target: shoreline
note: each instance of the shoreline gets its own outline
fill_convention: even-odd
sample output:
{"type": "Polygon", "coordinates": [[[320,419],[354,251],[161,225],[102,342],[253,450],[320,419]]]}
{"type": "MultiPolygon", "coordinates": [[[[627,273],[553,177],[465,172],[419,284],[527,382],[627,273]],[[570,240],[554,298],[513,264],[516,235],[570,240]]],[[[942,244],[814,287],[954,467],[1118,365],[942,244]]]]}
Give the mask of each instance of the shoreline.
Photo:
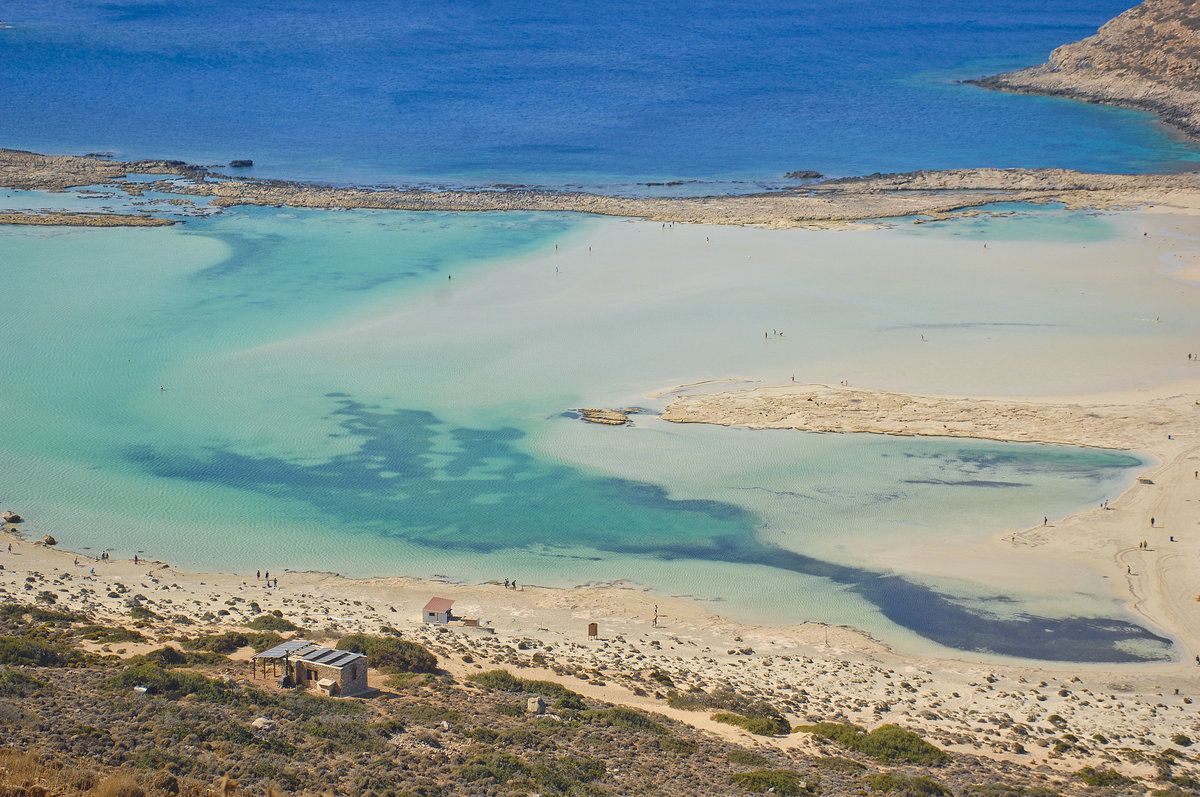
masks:
{"type": "MultiPolygon", "coordinates": [[[[0,187],[22,190],[62,191],[100,185],[137,197],[149,190],[179,197],[206,197],[213,209],[247,205],[336,210],[377,209],[416,211],[515,211],[576,212],[653,221],[774,228],[861,229],[880,219],[922,216],[940,218],[959,210],[999,203],[1061,203],[1070,209],[1103,209],[1179,202],[1192,206],[1200,203],[1200,172],[1159,175],[1092,174],[1061,169],[963,169],[829,179],[792,190],[766,194],[665,198],[636,198],[530,189],[447,190],[341,187],[279,180],[231,177],[180,161],[152,160],[124,162],[84,156],[52,156],[0,148],[0,187]],[[163,175],[161,180],[128,181],[128,174],[163,175]]],[[[126,214],[88,214],[104,220],[85,222],[82,215],[57,214],[59,224],[141,224],[126,214]]]]}
{"type": "MultiPolygon", "coordinates": [[[[830,720],[853,722],[871,728],[890,722],[916,729],[940,747],[1061,776],[1086,765],[1116,766],[1135,775],[1153,771],[1145,761],[1178,733],[1200,734],[1200,720],[1189,703],[1200,696],[1190,660],[1119,665],[1003,661],[905,655],[853,628],[810,622],[785,626],[741,625],[688,598],[657,595],[641,585],[619,582],[562,588],[524,586],[513,591],[494,581],[473,584],[404,577],[349,578],[317,571],[273,573],[279,588],[269,588],[252,574],[184,572],[153,559],[100,561],[25,539],[6,523],[0,536],[0,603],[34,603],[38,592],[55,590],[54,607],[82,611],[97,621],[129,626],[129,606],[150,608],[153,619],[140,625],[149,642],[93,644],[94,651],[124,657],[154,649],[178,636],[236,629],[260,612],[278,611],[322,639],[390,628],[436,652],[441,667],[457,678],[497,666],[563,684],[587,697],[659,713],[734,743],[803,750],[811,744],[804,733],[765,738],[713,720],[705,713],[667,707],[661,675],[669,677],[673,690],[731,688],[777,703],[794,724],[830,720]],[[455,599],[455,615],[478,618],[481,628],[428,626],[419,622],[420,605],[433,596],[455,599]],[[1067,729],[1086,741],[1065,751],[1051,746],[1067,729]],[[599,638],[588,640],[585,625],[599,622],[599,638]]],[[[231,658],[248,659],[248,649],[231,658]]]]}
{"type": "Polygon", "coordinates": [[[813,432],[955,437],[1139,451],[1155,459],[1120,496],[1101,507],[1077,512],[1051,527],[1043,525],[1010,532],[1011,542],[1058,561],[1079,563],[1101,570],[1113,586],[1113,596],[1153,626],[1165,630],[1183,650],[1185,662],[1200,654],[1200,551],[1196,528],[1200,523],[1200,508],[1191,496],[1200,492],[1195,474],[1200,466],[1200,379],[1157,388],[1087,396],[1008,399],[915,395],[829,385],[780,385],[675,397],[662,419],[682,423],[706,423],[755,429],[792,429],[813,432]]]}

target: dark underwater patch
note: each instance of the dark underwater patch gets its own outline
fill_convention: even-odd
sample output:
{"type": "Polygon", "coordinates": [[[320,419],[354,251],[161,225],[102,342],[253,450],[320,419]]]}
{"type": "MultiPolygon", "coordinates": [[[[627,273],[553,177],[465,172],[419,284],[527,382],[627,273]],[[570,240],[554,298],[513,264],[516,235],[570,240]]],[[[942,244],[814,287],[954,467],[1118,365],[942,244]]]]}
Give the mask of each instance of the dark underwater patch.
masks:
{"type": "MultiPolygon", "coordinates": [[[[315,510],[384,537],[395,537],[426,546],[488,553],[506,549],[549,548],[551,554],[575,555],[562,549],[585,549],[669,560],[700,560],[769,567],[822,578],[872,603],[892,622],[945,646],[962,650],[1044,660],[1117,663],[1169,659],[1171,642],[1134,623],[1115,618],[1050,618],[1029,614],[999,615],[901,576],[835,564],[762,543],[756,535],[757,519],[741,507],[721,501],[672,499],[660,486],[588,473],[531,456],[514,445],[524,434],[515,428],[475,429],[449,426],[427,411],[370,408],[345,396],[330,395],[337,407],[331,414],[346,435],[362,442],[358,449],[317,464],[300,464],[277,458],[246,455],[218,446],[187,454],[142,447],[128,449],[126,457],[157,476],[234,487],[312,506],[315,510]],[[520,486],[498,501],[497,484],[520,486]],[[1134,653],[1130,643],[1140,643],[1144,654],[1134,653]]],[[[993,602],[1013,602],[998,595],[993,602]]],[[[1002,482],[983,486],[1015,486],[1002,482]]]]}

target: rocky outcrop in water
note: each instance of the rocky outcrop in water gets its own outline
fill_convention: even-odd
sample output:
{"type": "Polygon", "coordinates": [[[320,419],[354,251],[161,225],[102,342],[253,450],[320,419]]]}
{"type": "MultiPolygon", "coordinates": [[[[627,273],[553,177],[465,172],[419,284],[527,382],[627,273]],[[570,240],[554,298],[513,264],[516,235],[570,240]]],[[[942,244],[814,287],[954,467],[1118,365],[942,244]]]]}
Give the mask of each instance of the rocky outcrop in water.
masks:
{"type": "MultiPolygon", "coordinates": [[[[795,190],[749,195],[692,197],[618,197],[584,193],[523,189],[473,191],[343,187],[267,179],[235,178],[177,161],[120,162],[76,156],[49,156],[0,148],[0,186],[28,190],[62,191],[73,187],[105,185],[134,197],[155,191],[193,202],[203,198],[208,209],[247,205],[334,209],[364,208],[424,211],[531,211],[580,212],[658,221],[771,227],[849,227],[854,222],[927,214],[933,215],[1000,202],[1059,202],[1071,207],[1105,208],[1133,206],[1179,197],[1180,201],[1195,202],[1200,190],[1200,173],[1157,175],[1100,175],[1060,169],[968,169],[873,175],[811,183],[795,190]],[[162,180],[126,180],[126,174],[163,174],[162,180]]],[[[167,220],[119,214],[57,214],[0,214],[0,224],[70,224],[86,226],[171,223],[167,220]]]]}
{"type": "Polygon", "coordinates": [[[1104,25],[1096,35],[1055,49],[1046,64],[969,82],[988,88],[1023,93],[1058,96],[1149,111],[1194,138],[1200,138],[1200,7],[1192,0],[1147,0],[1104,25]]]}

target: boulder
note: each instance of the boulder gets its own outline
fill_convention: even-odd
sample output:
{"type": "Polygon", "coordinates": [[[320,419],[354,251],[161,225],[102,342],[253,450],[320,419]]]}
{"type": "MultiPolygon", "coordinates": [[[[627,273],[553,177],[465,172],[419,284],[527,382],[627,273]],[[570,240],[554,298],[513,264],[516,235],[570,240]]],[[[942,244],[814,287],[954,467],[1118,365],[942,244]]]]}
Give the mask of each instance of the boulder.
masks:
{"type": "Polygon", "coordinates": [[[8,523],[19,523],[22,521],[22,517],[18,514],[10,510],[6,510],[2,513],[0,513],[0,519],[8,523]]]}

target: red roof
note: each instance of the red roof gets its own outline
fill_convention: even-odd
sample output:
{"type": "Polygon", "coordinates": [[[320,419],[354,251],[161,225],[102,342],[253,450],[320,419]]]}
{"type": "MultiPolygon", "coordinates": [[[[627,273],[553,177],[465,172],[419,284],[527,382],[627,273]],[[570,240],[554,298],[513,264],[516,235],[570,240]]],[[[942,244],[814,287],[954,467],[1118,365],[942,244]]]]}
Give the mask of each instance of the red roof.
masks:
{"type": "Polygon", "coordinates": [[[431,612],[438,613],[449,612],[455,600],[435,597],[428,602],[424,608],[424,612],[431,612]]]}

